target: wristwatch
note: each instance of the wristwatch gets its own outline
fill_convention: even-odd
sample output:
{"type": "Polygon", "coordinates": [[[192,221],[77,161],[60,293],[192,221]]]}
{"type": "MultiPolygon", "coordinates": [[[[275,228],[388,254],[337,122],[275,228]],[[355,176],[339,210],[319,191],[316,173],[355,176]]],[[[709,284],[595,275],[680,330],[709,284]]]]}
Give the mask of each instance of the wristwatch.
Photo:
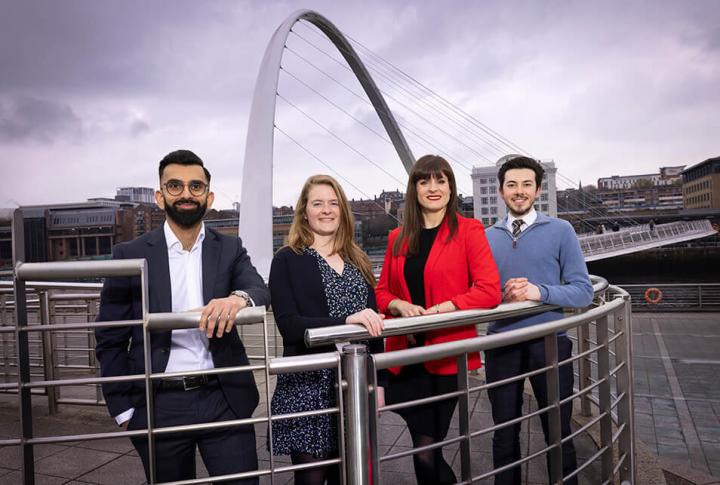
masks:
{"type": "Polygon", "coordinates": [[[244,291],[240,290],[236,290],[231,292],[229,296],[236,296],[241,298],[245,300],[246,304],[247,307],[251,307],[255,305],[252,299],[248,293],[244,291]]]}

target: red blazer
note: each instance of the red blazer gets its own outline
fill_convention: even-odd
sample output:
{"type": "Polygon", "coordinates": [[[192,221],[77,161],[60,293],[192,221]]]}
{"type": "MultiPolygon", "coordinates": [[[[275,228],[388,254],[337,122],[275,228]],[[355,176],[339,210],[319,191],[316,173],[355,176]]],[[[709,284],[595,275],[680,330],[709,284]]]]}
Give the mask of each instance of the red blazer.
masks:
{"type": "MultiPolygon", "coordinates": [[[[447,219],[441,225],[429,254],[424,271],[425,300],[428,307],[450,300],[460,310],[479,308],[490,308],[498,305],[501,300],[499,273],[488,244],[482,224],[477,220],[457,215],[458,223],[457,232],[450,241],[446,241],[449,234],[447,219]]],[[[404,276],[405,255],[407,244],[403,246],[399,256],[392,255],[393,244],[401,231],[399,227],[390,233],[380,279],[375,291],[379,311],[389,316],[388,306],[391,301],[398,298],[410,302],[411,298],[404,276]]],[[[475,326],[463,326],[426,332],[425,345],[477,337],[475,326]]],[[[426,369],[433,374],[449,375],[458,373],[455,358],[448,358],[425,362],[426,369]]],[[[408,348],[406,336],[386,337],[386,352],[408,348]]],[[[481,365],[479,352],[468,355],[469,369],[478,369],[481,365]]],[[[389,369],[395,374],[400,373],[401,367],[389,369]]]]}

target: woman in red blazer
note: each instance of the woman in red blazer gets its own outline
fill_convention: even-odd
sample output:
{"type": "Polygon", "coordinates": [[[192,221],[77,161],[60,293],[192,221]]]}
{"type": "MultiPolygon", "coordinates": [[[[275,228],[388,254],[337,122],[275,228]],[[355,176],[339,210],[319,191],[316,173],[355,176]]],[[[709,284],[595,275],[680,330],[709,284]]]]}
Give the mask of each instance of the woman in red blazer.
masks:
{"type": "MultiPolygon", "coordinates": [[[[454,175],[448,162],[440,156],[426,155],[416,162],[408,180],[403,226],[391,232],[376,295],[379,311],[389,316],[406,317],[476,308],[491,308],[501,302],[499,274],[480,222],[457,215],[458,197],[454,175]]],[[[389,404],[451,392],[457,389],[457,368],[454,357],[392,369],[385,399],[389,404]]],[[[453,399],[431,404],[402,409],[400,413],[407,423],[415,448],[441,441],[446,437],[457,400],[453,399]]],[[[474,326],[464,326],[412,335],[386,338],[386,351],[390,351],[475,337],[477,333],[474,326]]],[[[442,449],[416,453],[413,457],[418,484],[440,484],[457,482],[452,469],[443,458],[442,449]]],[[[476,353],[468,356],[469,370],[481,367],[480,355],[476,353]]]]}

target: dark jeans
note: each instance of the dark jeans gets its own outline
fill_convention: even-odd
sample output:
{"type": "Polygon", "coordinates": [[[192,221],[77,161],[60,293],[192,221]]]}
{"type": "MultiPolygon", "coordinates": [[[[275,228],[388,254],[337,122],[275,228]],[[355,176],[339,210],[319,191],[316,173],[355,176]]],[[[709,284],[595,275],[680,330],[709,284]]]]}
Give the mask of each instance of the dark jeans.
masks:
{"type": "MultiPolygon", "coordinates": [[[[544,338],[530,341],[485,352],[486,362],[485,366],[487,382],[495,382],[544,367],[545,363],[544,338]]],[[[524,379],[513,383],[493,388],[488,391],[494,422],[499,424],[521,416],[522,412],[524,379]]],[[[496,469],[521,459],[519,435],[521,425],[518,423],[496,431],[493,438],[493,462],[496,469]]],[[[547,406],[547,388],[546,373],[542,373],[529,378],[539,409],[547,406]]],[[[573,393],[573,371],[571,364],[559,367],[560,400],[573,393]]],[[[575,449],[571,439],[562,445],[563,477],[576,469],[577,465],[575,449]]],[[[517,466],[496,475],[495,485],[515,485],[521,483],[521,467],[517,466]]],[[[562,438],[571,434],[570,421],[572,413],[572,401],[561,406],[561,432],[562,438]]],[[[558,337],[558,360],[563,361],[571,356],[572,342],[564,335],[558,337]]],[[[548,426],[547,413],[542,413],[541,422],[546,444],[548,440],[548,426]]],[[[577,478],[564,482],[568,484],[577,484],[577,478]]]]}
{"type": "MultiPolygon", "coordinates": [[[[254,428],[250,425],[199,431],[192,431],[162,436],[156,435],[155,441],[156,461],[156,479],[162,482],[196,478],[195,454],[198,447],[208,472],[212,476],[258,470],[254,428]]],[[[219,384],[216,382],[201,388],[189,391],[179,390],[157,390],[155,396],[155,426],[159,427],[223,421],[238,418],[229,407],[219,384]]],[[[148,451],[147,438],[132,438],[132,441],[142,460],[146,475],[149,482],[148,451]]],[[[139,429],[146,428],[146,407],[136,409],[128,429],[139,429]]],[[[258,484],[258,478],[230,481],[222,483],[253,485],[258,484]]]]}

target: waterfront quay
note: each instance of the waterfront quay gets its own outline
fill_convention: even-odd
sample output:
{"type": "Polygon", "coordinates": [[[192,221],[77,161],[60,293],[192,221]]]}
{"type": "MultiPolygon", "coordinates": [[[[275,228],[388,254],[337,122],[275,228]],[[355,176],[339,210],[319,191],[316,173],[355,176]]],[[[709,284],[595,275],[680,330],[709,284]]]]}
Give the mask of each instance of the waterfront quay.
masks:
{"type": "MultiPolygon", "coordinates": [[[[678,483],[720,483],[720,380],[716,379],[720,360],[717,349],[720,342],[718,313],[634,313],[633,318],[633,348],[637,474],[637,484],[678,483]]],[[[140,461],[127,438],[35,446],[35,484],[89,483],[102,484],[140,484],[145,482],[140,461]]],[[[103,405],[60,404],[56,414],[50,415],[47,396],[37,394],[33,399],[34,436],[71,435],[85,433],[117,431],[103,405]]],[[[393,413],[384,413],[380,422],[379,445],[381,454],[403,451],[411,447],[408,432],[401,419],[393,413]]],[[[16,394],[0,393],[0,439],[17,438],[21,432],[16,394]]],[[[15,446],[0,447],[0,484],[22,483],[20,449],[15,446]]],[[[382,463],[380,476],[383,482],[397,485],[415,483],[411,457],[382,463]]],[[[472,441],[472,475],[492,469],[490,434],[485,434],[472,441]]],[[[492,423],[486,393],[480,393],[470,402],[472,429],[488,428],[492,423]]],[[[544,440],[536,417],[522,428],[523,454],[542,447],[544,440]]],[[[523,476],[526,484],[547,483],[545,457],[541,456],[524,466],[523,476]]],[[[597,437],[583,432],[575,440],[581,462],[598,450],[597,437]]],[[[267,425],[256,424],[257,448],[261,467],[269,467],[269,458],[266,447],[267,425]]],[[[96,396],[94,386],[62,389],[64,399],[82,398],[90,400],[96,396]]],[[[244,338],[252,355],[261,347],[260,329],[246,328],[244,338]]],[[[458,445],[450,445],[443,451],[459,475],[460,465],[458,445]]],[[[598,483],[596,463],[581,472],[580,481],[586,484],[598,483]]],[[[282,341],[270,324],[271,353],[281,349],[282,341]]],[[[291,473],[277,474],[275,483],[292,483],[291,473]]],[[[534,401],[527,393],[525,407],[526,413],[536,409],[534,401]]],[[[482,383],[485,375],[480,371],[470,377],[472,384],[482,383]]],[[[575,425],[577,429],[584,422],[576,402],[575,425]]],[[[264,393],[264,374],[257,372],[258,388],[264,393]]],[[[275,466],[289,465],[288,457],[276,457],[275,466]]],[[[199,476],[206,476],[199,455],[197,459],[199,476]]],[[[450,433],[457,433],[458,421],[455,415],[450,433]]],[[[267,411],[262,403],[255,414],[262,415],[267,411]]],[[[264,476],[260,483],[271,483],[264,476]]]]}

